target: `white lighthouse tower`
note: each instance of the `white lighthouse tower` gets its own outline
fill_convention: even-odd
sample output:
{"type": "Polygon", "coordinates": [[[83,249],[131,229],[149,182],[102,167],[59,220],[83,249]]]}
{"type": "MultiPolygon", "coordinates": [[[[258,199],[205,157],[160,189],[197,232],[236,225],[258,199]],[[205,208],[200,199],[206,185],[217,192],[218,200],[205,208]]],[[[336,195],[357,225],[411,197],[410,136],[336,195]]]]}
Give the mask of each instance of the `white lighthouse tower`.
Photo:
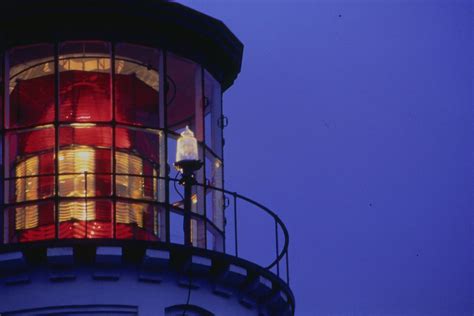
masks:
{"type": "Polygon", "coordinates": [[[228,121],[223,113],[222,96],[240,73],[243,45],[222,22],[177,3],[157,0],[7,0],[0,3],[0,98],[2,151],[0,238],[0,315],[294,315],[295,303],[289,284],[288,232],[276,213],[257,202],[224,187],[223,131],[228,121]],[[255,216],[255,225],[248,227],[238,222],[241,216],[255,216]],[[255,229],[263,218],[271,229],[255,229]]]}

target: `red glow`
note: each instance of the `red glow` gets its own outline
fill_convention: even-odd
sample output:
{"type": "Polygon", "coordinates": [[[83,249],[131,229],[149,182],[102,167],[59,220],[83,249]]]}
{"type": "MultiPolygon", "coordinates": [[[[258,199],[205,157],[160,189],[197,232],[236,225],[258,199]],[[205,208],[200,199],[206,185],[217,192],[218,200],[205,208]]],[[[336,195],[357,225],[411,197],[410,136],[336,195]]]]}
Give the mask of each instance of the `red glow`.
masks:
{"type": "MultiPolygon", "coordinates": [[[[59,150],[84,146],[94,149],[93,164],[95,173],[112,173],[112,126],[101,126],[111,122],[112,118],[110,74],[106,73],[74,71],[60,72],[60,103],[59,118],[61,122],[101,123],[89,126],[60,126],[59,131],[59,150]]],[[[25,127],[49,124],[54,121],[54,74],[18,82],[11,94],[11,110],[9,118],[10,127],[25,127]]],[[[140,126],[158,127],[158,93],[133,75],[116,75],[116,88],[117,121],[140,126]]],[[[113,204],[111,200],[104,200],[112,195],[112,175],[89,175],[94,177],[95,192],[93,197],[102,199],[95,201],[92,219],[87,221],[82,217],[62,220],[58,226],[59,239],[80,238],[114,238],[113,217],[113,204]]],[[[15,177],[16,167],[19,163],[33,156],[38,157],[37,175],[54,174],[55,127],[48,127],[24,132],[7,132],[6,137],[8,152],[7,156],[9,176],[15,177]]],[[[17,229],[15,220],[21,206],[8,208],[9,242],[26,242],[55,238],[55,203],[51,200],[28,205],[37,205],[36,228],[17,229]]],[[[116,149],[146,158],[143,162],[143,175],[153,176],[153,164],[158,164],[158,134],[116,127],[116,149]]],[[[115,230],[117,239],[157,240],[154,224],[154,212],[144,212],[142,227],[134,223],[116,223],[115,230]]],[[[38,176],[37,181],[37,199],[47,199],[54,196],[55,180],[53,176],[38,176]]],[[[21,202],[16,195],[16,181],[7,181],[9,192],[9,202],[21,202]]],[[[148,198],[154,196],[153,180],[145,179],[143,185],[144,196],[148,198]]],[[[60,199],[60,203],[67,203],[67,199],[60,199]]]]}
{"type": "Polygon", "coordinates": [[[54,122],[54,75],[49,75],[27,80],[18,80],[14,89],[10,96],[10,117],[8,118],[10,127],[20,127],[45,124],[54,122]]]}
{"type": "Polygon", "coordinates": [[[110,75],[106,73],[87,72],[77,71],[67,71],[60,74],[60,110],[59,116],[61,121],[74,122],[110,121],[112,117],[111,103],[110,98],[110,75]]]}
{"type": "Polygon", "coordinates": [[[116,93],[116,117],[117,121],[136,125],[140,125],[150,127],[158,127],[158,108],[159,96],[157,91],[145,84],[134,75],[116,75],[115,81],[116,93]]]}

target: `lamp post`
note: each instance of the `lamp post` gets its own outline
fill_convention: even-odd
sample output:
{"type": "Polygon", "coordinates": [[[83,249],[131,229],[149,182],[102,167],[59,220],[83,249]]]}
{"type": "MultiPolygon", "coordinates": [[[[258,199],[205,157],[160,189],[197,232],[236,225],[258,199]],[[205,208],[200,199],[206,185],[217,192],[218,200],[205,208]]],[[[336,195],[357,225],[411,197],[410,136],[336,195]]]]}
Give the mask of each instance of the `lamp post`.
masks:
{"type": "Polygon", "coordinates": [[[176,162],[174,164],[175,168],[183,174],[179,182],[180,185],[184,186],[184,221],[183,225],[184,235],[184,242],[186,246],[192,246],[191,229],[191,215],[192,193],[192,186],[197,183],[194,176],[194,172],[200,169],[203,163],[199,159],[197,141],[193,133],[187,125],[185,129],[181,134],[177,142],[176,162]]]}

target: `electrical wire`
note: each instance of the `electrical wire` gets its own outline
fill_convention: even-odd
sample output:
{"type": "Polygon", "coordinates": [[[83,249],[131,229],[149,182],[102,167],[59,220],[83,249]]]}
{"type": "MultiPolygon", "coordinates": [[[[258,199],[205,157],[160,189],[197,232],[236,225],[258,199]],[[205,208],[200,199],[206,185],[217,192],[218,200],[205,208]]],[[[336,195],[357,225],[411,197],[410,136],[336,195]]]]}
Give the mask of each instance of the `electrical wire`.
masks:
{"type": "Polygon", "coordinates": [[[175,181],[173,181],[173,185],[176,192],[181,198],[183,201],[184,199],[184,197],[178,189],[176,185],[177,181],[176,181],[179,175],[182,173],[178,171],[175,176],[174,179],[175,181]]]}
{"type": "Polygon", "coordinates": [[[186,316],[190,301],[191,297],[192,282],[190,272],[188,275],[189,284],[188,285],[188,291],[187,298],[184,310],[182,316],[186,316]]]}

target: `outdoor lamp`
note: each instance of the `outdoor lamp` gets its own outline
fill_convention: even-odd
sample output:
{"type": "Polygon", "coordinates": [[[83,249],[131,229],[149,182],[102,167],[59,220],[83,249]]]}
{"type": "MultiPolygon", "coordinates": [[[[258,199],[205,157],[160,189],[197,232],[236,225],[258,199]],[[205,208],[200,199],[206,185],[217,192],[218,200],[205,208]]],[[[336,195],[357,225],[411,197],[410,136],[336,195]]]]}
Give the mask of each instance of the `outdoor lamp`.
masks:
{"type": "Polygon", "coordinates": [[[177,146],[176,159],[177,162],[185,160],[198,160],[198,150],[197,141],[195,137],[194,138],[194,134],[187,125],[185,129],[181,134],[177,142],[177,146]]]}
{"type": "Polygon", "coordinates": [[[174,164],[176,169],[182,173],[182,176],[178,183],[184,186],[184,218],[183,225],[185,245],[192,246],[191,227],[191,215],[192,193],[192,186],[197,183],[194,177],[194,172],[200,169],[203,163],[199,160],[197,139],[194,136],[194,134],[187,125],[185,129],[181,134],[177,142],[176,162],[174,164]]]}
{"type": "Polygon", "coordinates": [[[182,177],[191,176],[193,172],[200,169],[203,163],[199,160],[197,139],[194,136],[194,134],[187,125],[185,129],[181,134],[177,141],[176,161],[174,164],[177,170],[179,170],[184,176],[182,177]]]}

